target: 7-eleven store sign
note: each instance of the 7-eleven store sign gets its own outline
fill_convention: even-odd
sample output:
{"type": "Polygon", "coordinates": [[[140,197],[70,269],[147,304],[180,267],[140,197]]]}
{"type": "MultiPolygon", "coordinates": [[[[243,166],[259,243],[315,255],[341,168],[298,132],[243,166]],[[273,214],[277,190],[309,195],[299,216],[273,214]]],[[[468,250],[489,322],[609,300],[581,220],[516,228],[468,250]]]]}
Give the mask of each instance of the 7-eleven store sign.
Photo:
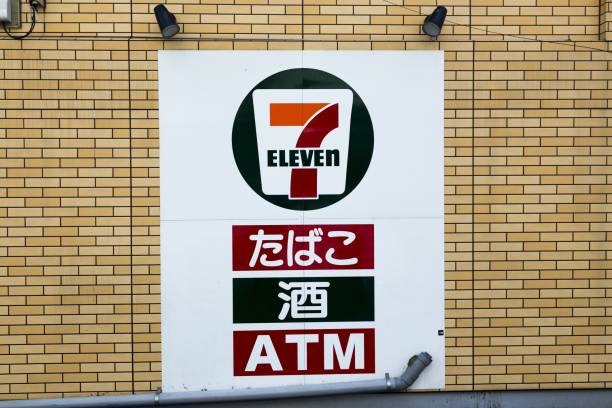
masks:
{"type": "Polygon", "coordinates": [[[305,90],[300,89],[280,90],[258,89],[253,92],[253,98],[261,179],[263,193],[267,195],[284,195],[292,199],[315,199],[324,194],[340,195],[345,191],[351,115],[353,96],[352,91],[345,89],[305,90]]]}
{"type": "MultiPolygon", "coordinates": [[[[411,356],[426,350],[434,360],[413,386],[426,390],[444,386],[443,139],[443,56],[441,52],[267,52],[159,51],[160,150],[161,324],[162,385],[164,392],[246,388],[379,379],[400,374],[411,356]]],[[[458,270],[464,266],[459,258],[450,262],[458,270]]]]}

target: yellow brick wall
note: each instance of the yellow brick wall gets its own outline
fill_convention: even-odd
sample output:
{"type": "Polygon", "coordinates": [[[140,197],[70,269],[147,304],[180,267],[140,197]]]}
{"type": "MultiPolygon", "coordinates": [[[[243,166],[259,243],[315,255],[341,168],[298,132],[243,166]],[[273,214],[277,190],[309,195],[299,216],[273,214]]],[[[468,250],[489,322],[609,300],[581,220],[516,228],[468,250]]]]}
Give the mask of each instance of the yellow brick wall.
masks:
{"type": "Polygon", "coordinates": [[[449,17],[439,42],[432,42],[420,33],[420,23],[438,2],[431,0],[283,0],[174,0],[166,2],[184,28],[176,40],[161,42],[152,12],[157,0],[109,1],[50,1],[33,35],[22,42],[0,37],[0,399],[67,396],[152,391],[160,385],[159,236],[157,49],[222,49],[445,50],[445,199],[447,390],[612,387],[612,147],[612,55],[607,51],[611,20],[608,0],[448,0],[449,17]]]}
{"type": "Polygon", "coordinates": [[[601,0],[600,11],[600,39],[603,41],[612,41],[612,1],[608,0],[601,0]]]}

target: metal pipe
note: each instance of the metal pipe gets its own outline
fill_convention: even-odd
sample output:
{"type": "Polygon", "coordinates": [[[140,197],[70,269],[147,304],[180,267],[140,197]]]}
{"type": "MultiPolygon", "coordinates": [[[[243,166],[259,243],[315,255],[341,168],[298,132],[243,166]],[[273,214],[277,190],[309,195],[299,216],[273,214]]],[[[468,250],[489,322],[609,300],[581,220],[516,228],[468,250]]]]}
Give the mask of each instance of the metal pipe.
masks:
{"type": "Polygon", "coordinates": [[[147,394],[140,394],[117,396],[87,397],[11,401],[0,401],[0,408],[109,408],[155,406],[217,402],[228,402],[262,400],[363,393],[391,391],[400,391],[409,387],[432,361],[432,357],[425,351],[411,358],[405,371],[398,377],[391,377],[387,374],[384,379],[367,380],[335,383],[241,389],[147,394]]]}

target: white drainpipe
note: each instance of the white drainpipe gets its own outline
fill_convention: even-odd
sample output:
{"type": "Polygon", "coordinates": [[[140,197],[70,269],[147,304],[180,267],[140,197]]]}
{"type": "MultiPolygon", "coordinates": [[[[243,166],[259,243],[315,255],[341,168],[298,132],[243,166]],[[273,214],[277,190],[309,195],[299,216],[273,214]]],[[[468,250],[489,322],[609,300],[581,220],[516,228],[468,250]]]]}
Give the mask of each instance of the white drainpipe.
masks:
{"type": "Polygon", "coordinates": [[[158,393],[154,394],[138,394],[118,396],[85,397],[10,401],[0,401],[0,408],[105,408],[138,407],[202,403],[247,401],[319,396],[347,394],[368,393],[391,391],[400,391],[409,387],[432,361],[432,357],[425,351],[411,358],[405,371],[399,377],[391,377],[387,374],[383,379],[321,384],[313,384],[305,385],[207,391],[158,393]]]}

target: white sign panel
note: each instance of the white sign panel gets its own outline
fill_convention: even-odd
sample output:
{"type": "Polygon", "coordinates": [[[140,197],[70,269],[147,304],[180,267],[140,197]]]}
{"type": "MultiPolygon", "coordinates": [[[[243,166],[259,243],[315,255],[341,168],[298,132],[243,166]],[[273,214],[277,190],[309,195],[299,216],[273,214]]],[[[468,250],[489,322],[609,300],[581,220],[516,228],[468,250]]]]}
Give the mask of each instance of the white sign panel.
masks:
{"type": "Polygon", "coordinates": [[[411,356],[426,350],[434,359],[412,388],[431,389],[444,388],[443,205],[443,52],[239,52],[159,51],[161,208],[162,382],[163,391],[238,388],[362,380],[400,375],[411,356]]]}
{"type": "Polygon", "coordinates": [[[10,22],[11,16],[11,5],[10,0],[0,0],[0,22],[10,22]]]}

